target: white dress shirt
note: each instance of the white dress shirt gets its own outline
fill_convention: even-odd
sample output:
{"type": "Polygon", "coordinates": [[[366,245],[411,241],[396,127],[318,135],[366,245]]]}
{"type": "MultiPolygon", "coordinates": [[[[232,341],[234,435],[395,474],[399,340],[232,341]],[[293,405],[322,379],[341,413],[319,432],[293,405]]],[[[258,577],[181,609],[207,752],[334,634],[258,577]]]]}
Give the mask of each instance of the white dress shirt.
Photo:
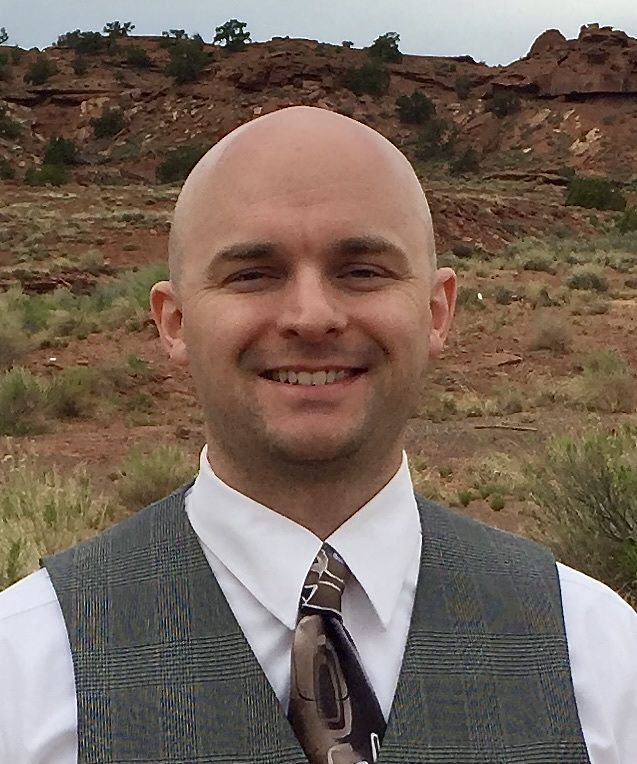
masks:
{"type": "MultiPolygon", "coordinates": [[[[186,510],[209,563],[247,639],[282,705],[288,705],[290,651],[300,592],[306,573],[322,542],[309,531],[230,488],[217,477],[208,464],[204,448],[198,478],[186,498],[186,510]]],[[[41,569],[0,594],[0,764],[77,764],[76,706],[74,676],[67,633],[57,599],[46,571],[41,569]]],[[[415,594],[421,544],[420,524],[405,454],[401,466],[389,483],[327,540],[349,565],[354,577],[343,598],[344,618],[387,718],[395,690],[415,594]]],[[[637,614],[617,595],[602,584],[563,565],[558,565],[571,667],[579,715],[592,764],[637,764],[637,614]]]]}

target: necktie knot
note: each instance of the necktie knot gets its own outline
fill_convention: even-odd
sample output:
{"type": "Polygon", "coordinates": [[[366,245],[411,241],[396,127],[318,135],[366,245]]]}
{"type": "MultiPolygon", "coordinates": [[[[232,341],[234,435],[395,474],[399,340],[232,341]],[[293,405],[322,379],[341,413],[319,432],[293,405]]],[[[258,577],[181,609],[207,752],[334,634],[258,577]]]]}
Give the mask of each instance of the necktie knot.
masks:
{"type": "Polygon", "coordinates": [[[316,614],[331,615],[342,618],[341,602],[344,589],[349,575],[349,571],[344,561],[336,551],[326,544],[321,548],[308,573],[301,594],[300,609],[300,615],[316,614]]]}

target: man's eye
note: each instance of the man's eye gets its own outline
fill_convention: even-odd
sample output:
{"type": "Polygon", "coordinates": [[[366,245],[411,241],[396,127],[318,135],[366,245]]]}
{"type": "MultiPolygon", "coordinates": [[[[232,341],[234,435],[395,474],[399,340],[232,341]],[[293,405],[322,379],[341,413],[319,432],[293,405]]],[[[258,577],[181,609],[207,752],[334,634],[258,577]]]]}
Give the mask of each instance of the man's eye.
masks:
{"type": "Polygon", "coordinates": [[[236,274],[230,278],[230,282],[243,282],[256,280],[267,276],[267,274],[261,271],[252,270],[254,271],[246,271],[236,274]]]}
{"type": "Polygon", "coordinates": [[[358,278],[382,277],[384,275],[377,270],[371,268],[360,267],[356,268],[353,268],[347,271],[347,275],[352,275],[358,278]]]}

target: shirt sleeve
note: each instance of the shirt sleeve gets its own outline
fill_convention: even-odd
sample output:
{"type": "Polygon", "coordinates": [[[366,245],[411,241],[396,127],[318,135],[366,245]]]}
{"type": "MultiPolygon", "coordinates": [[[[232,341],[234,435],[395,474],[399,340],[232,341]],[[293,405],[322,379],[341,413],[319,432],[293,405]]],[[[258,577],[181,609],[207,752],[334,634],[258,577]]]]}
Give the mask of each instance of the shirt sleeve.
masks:
{"type": "Polygon", "coordinates": [[[74,673],[67,633],[62,614],[47,572],[40,570],[0,593],[0,761],[15,764],[77,764],[76,706],[74,673]]]}
{"type": "Polygon", "coordinates": [[[637,760],[637,613],[618,595],[603,584],[579,572],[558,563],[565,623],[576,702],[584,736],[592,764],[634,764],[637,760]]]}

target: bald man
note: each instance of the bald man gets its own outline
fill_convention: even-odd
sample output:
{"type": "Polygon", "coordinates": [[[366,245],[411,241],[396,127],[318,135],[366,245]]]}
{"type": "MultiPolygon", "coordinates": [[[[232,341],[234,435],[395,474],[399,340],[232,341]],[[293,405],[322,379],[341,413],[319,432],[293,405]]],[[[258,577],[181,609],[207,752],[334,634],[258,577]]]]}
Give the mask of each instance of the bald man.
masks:
{"type": "Polygon", "coordinates": [[[177,202],[169,247],[170,281],[154,285],[150,304],[164,347],[174,363],[190,369],[203,411],[206,437],[196,480],[93,540],[44,560],[44,568],[0,594],[0,761],[13,764],[202,763],[316,764],[513,762],[631,764],[637,761],[637,614],[599,582],[561,565],[541,546],[482,525],[413,494],[404,444],[405,429],[426,383],[427,366],[443,351],[455,304],[456,276],[449,268],[437,268],[430,213],[419,182],[405,157],[375,131],[339,114],[297,106],[267,115],[240,127],[213,147],[190,174],[177,202]]]}

